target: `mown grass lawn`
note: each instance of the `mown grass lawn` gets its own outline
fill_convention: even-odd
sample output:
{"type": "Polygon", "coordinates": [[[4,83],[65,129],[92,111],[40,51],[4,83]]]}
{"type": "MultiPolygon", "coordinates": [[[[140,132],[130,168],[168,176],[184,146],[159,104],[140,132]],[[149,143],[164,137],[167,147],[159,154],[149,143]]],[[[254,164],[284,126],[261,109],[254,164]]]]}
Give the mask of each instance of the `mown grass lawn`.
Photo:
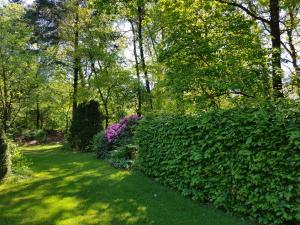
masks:
{"type": "Polygon", "coordinates": [[[87,225],[91,224],[108,225],[138,224],[143,225],[153,224],[166,225],[246,225],[246,222],[217,210],[202,206],[198,203],[183,197],[179,194],[166,188],[138,173],[118,170],[103,162],[95,159],[92,154],[83,154],[66,151],[59,145],[48,145],[22,148],[26,156],[32,160],[33,174],[31,178],[16,182],[10,182],[0,185],[0,225],[7,225],[32,224],[37,225],[41,224],[54,225],[87,225]]]}

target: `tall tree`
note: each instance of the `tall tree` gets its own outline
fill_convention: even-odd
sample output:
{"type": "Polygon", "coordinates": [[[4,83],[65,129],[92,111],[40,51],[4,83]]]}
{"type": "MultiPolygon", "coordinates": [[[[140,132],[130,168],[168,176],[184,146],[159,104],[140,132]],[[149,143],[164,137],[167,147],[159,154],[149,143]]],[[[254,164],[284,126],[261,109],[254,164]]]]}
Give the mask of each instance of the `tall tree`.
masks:
{"type": "Polygon", "coordinates": [[[129,19],[129,20],[131,27],[132,35],[133,47],[133,51],[135,63],[136,76],[137,78],[138,84],[137,97],[138,95],[137,106],[137,114],[140,115],[141,115],[142,109],[142,96],[141,83],[140,72],[138,56],[137,49],[137,36],[135,26],[135,24],[133,20],[129,19]]]}
{"type": "Polygon", "coordinates": [[[81,66],[80,67],[81,60],[80,62],[79,49],[79,10],[80,4],[79,0],[76,0],[75,5],[75,17],[74,36],[74,43],[73,62],[73,74],[73,94],[72,113],[72,122],[74,119],[74,115],[75,117],[77,107],[78,87],[79,74],[81,66]]]}
{"type": "Polygon", "coordinates": [[[12,126],[18,114],[24,103],[30,96],[30,91],[34,85],[34,76],[36,69],[36,59],[31,50],[30,42],[32,31],[24,20],[25,11],[22,5],[13,3],[0,7],[0,13],[1,17],[0,22],[0,37],[1,41],[0,50],[0,100],[1,104],[0,113],[3,128],[5,132],[12,126]]]}
{"type": "Polygon", "coordinates": [[[218,107],[236,102],[249,101],[263,99],[269,96],[270,91],[269,86],[269,82],[265,60],[266,52],[262,47],[259,38],[258,33],[255,32],[256,24],[252,21],[247,20],[244,15],[233,8],[225,5],[221,7],[216,7],[211,2],[197,1],[187,1],[183,2],[179,1],[161,1],[158,6],[155,16],[156,20],[155,23],[160,27],[160,31],[163,35],[158,50],[159,56],[158,60],[164,67],[164,71],[166,78],[162,81],[168,90],[175,96],[179,103],[178,106],[190,105],[187,111],[191,111],[193,108],[200,109],[212,107],[218,107]]]}
{"type": "Polygon", "coordinates": [[[145,15],[145,1],[143,0],[137,0],[137,27],[138,37],[139,47],[141,62],[142,69],[144,76],[146,87],[148,103],[151,110],[153,109],[153,104],[152,100],[150,83],[148,69],[146,64],[144,46],[144,34],[143,29],[144,31],[143,24],[143,23],[145,15]]]}
{"type": "Polygon", "coordinates": [[[245,0],[239,1],[219,0],[215,1],[236,7],[244,12],[248,15],[257,20],[262,22],[265,27],[269,27],[269,29],[265,29],[270,32],[271,37],[272,49],[272,68],[273,88],[274,98],[283,97],[283,92],[282,87],[283,89],[282,80],[283,74],[281,66],[281,42],[280,19],[280,0],[269,0],[269,4],[268,8],[269,14],[269,19],[264,16],[259,14],[259,8],[266,8],[265,1],[258,1],[258,3],[254,3],[253,1],[245,0]]]}
{"type": "Polygon", "coordinates": [[[152,99],[149,68],[147,65],[147,49],[146,45],[147,37],[145,33],[146,28],[145,25],[145,19],[147,15],[146,10],[147,1],[141,0],[127,1],[129,0],[121,0],[119,6],[119,13],[122,20],[123,18],[123,23],[128,23],[131,29],[132,34],[130,38],[132,43],[131,44],[133,47],[133,53],[136,75],[137,79],[140,84],[137,90],[138,103],[137,106],[137,112],[141,114],[142,108],[153,109],[153,99],[152,99]],[[143,89],[146,89],[144,94],[143,89]]]}
{"type": "Polygon", "coordinates": [[[300,2],[293,0],[284,0],[281,14],[282,34],[283,37],[281,43],[283,47],[290,59],[284,58],[285,61],[292,64],[293,67],[292,76],[293,85],[297,87],[298,94],[299,97],[300,77],[300,57],[299,52],[300,44],[298,40],[300,36],[300,2]]]}
{"type": "Polygon", "coordinates": [[[34,50],[37,56],[38,60],[38,66],[36,74],[36,85],[32,93],[35,97],[35,102],[31,103],[36,106],[35,113],[36,130],[42,128],[42,114],[41,103],[43,84],[47,83],[48,81],[55,72],[55,69],[62,64],[62,61],[55,57],[58,47],[60,40],[59,33],[60,25],[63,20],[65,13],[66,9],[64,6],[64,0],[36,0],[26,11],[26,18],[30,26],[34,25],[33,26],[34,34],[31,40],[31,44],[35,46],[34,50]]]}

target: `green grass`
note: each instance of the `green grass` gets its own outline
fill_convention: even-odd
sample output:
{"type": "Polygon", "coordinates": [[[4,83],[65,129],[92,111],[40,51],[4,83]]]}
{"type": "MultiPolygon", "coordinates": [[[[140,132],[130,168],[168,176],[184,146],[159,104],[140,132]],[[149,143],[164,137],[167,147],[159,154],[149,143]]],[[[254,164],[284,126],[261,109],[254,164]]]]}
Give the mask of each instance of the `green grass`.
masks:
{"type": "Polygon", "coordinates": [[[117,170],[106,163],[95,159],[92,154],[73,153],[65,150],[59,145],[48,145],[23,148],[24,153],[33,163],[32,167],[33,173],[32,177],[16,182],[6,182],[0,186],[0,225],[42,224],[53,225],[83,225],[96,224],[103,225],[134,224],[146,225],[150,224],[169,225],[246,225],[247,223],[239,219],[226,214],[220,211],[203,206],[198,203],[183,197],[179,194],[164,187],[139,173],[117,170]]]}

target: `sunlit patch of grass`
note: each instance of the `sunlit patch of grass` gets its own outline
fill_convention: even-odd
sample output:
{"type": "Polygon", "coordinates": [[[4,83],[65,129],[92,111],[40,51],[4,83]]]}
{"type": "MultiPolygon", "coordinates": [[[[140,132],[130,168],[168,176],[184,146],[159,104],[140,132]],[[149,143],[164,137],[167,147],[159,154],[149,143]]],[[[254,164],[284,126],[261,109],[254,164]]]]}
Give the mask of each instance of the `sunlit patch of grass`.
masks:
{"type": "Polygon", "coordinates": [[[108,177],[108,180],[115,181],[120,181],[124,179],[128,176],[131,175],[129,172],[120,171],[112,174],[111,173],[108,177]]]}
{"type": "Polygon", "coordinates": [[[23,151],[32,162],[33,175],[27,179],[22,180],[15,183],[10,182],[0,185],[0,225],[87,225],[91,224],[108,225],[147,225],[151,224],[166,225],[246,225],[247,223],[237,218],[227,215],[222,212],[202,206],[195,202],[185,198],[175,192],[171,191],[140,174],[134,172],[117,170],[106,163],[95,159],[94,155],[88,153],[84,154],[67,151],[60,145],[46,145],[40,146],[22,147],[23,151]]]}

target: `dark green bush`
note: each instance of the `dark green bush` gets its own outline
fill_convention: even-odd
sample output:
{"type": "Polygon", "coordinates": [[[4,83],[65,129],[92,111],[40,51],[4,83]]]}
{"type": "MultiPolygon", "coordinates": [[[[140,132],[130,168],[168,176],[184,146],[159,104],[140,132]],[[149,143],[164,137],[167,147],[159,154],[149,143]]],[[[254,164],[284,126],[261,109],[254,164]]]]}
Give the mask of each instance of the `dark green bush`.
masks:
{"type": "Polygon", "coordinates": [[[0,133],[0,180],[2,180],[7,177],[10,172],[11,169],[10,154],[8,146],[6,142],[6,140],[3,134],[0,133]]]}
{"type": "Polygon", "coordinates": [[[86,103],[79,104],[77,109],[73,120],[71,125],[69,138],[69,142],[73,148],[82,151],[86,151],[90,150],[90,143],[95,135],[103,129],[102,123],[103,121],[103,117],[99,110],[99,103],[95,101],[91,100],[90,102],[86,103]]]}
{"type": "Polygon", "coordinates": [[[162,183],[178,190],[183,194],[204,202],[209,202],[228,211],[252,217],[262,224],[270,225],[289,224],[299,224],[300,218],[300,112],[296,107],[285,105],[281,106],[267,105],[261,108],[253,109],[236,109],[206,113],[194,117],[186,116],[148,116],[141,121],[136,129],[135,139],[139,149],[136,162],[137,167],[146,174],[157,179],[162,183]]]}

